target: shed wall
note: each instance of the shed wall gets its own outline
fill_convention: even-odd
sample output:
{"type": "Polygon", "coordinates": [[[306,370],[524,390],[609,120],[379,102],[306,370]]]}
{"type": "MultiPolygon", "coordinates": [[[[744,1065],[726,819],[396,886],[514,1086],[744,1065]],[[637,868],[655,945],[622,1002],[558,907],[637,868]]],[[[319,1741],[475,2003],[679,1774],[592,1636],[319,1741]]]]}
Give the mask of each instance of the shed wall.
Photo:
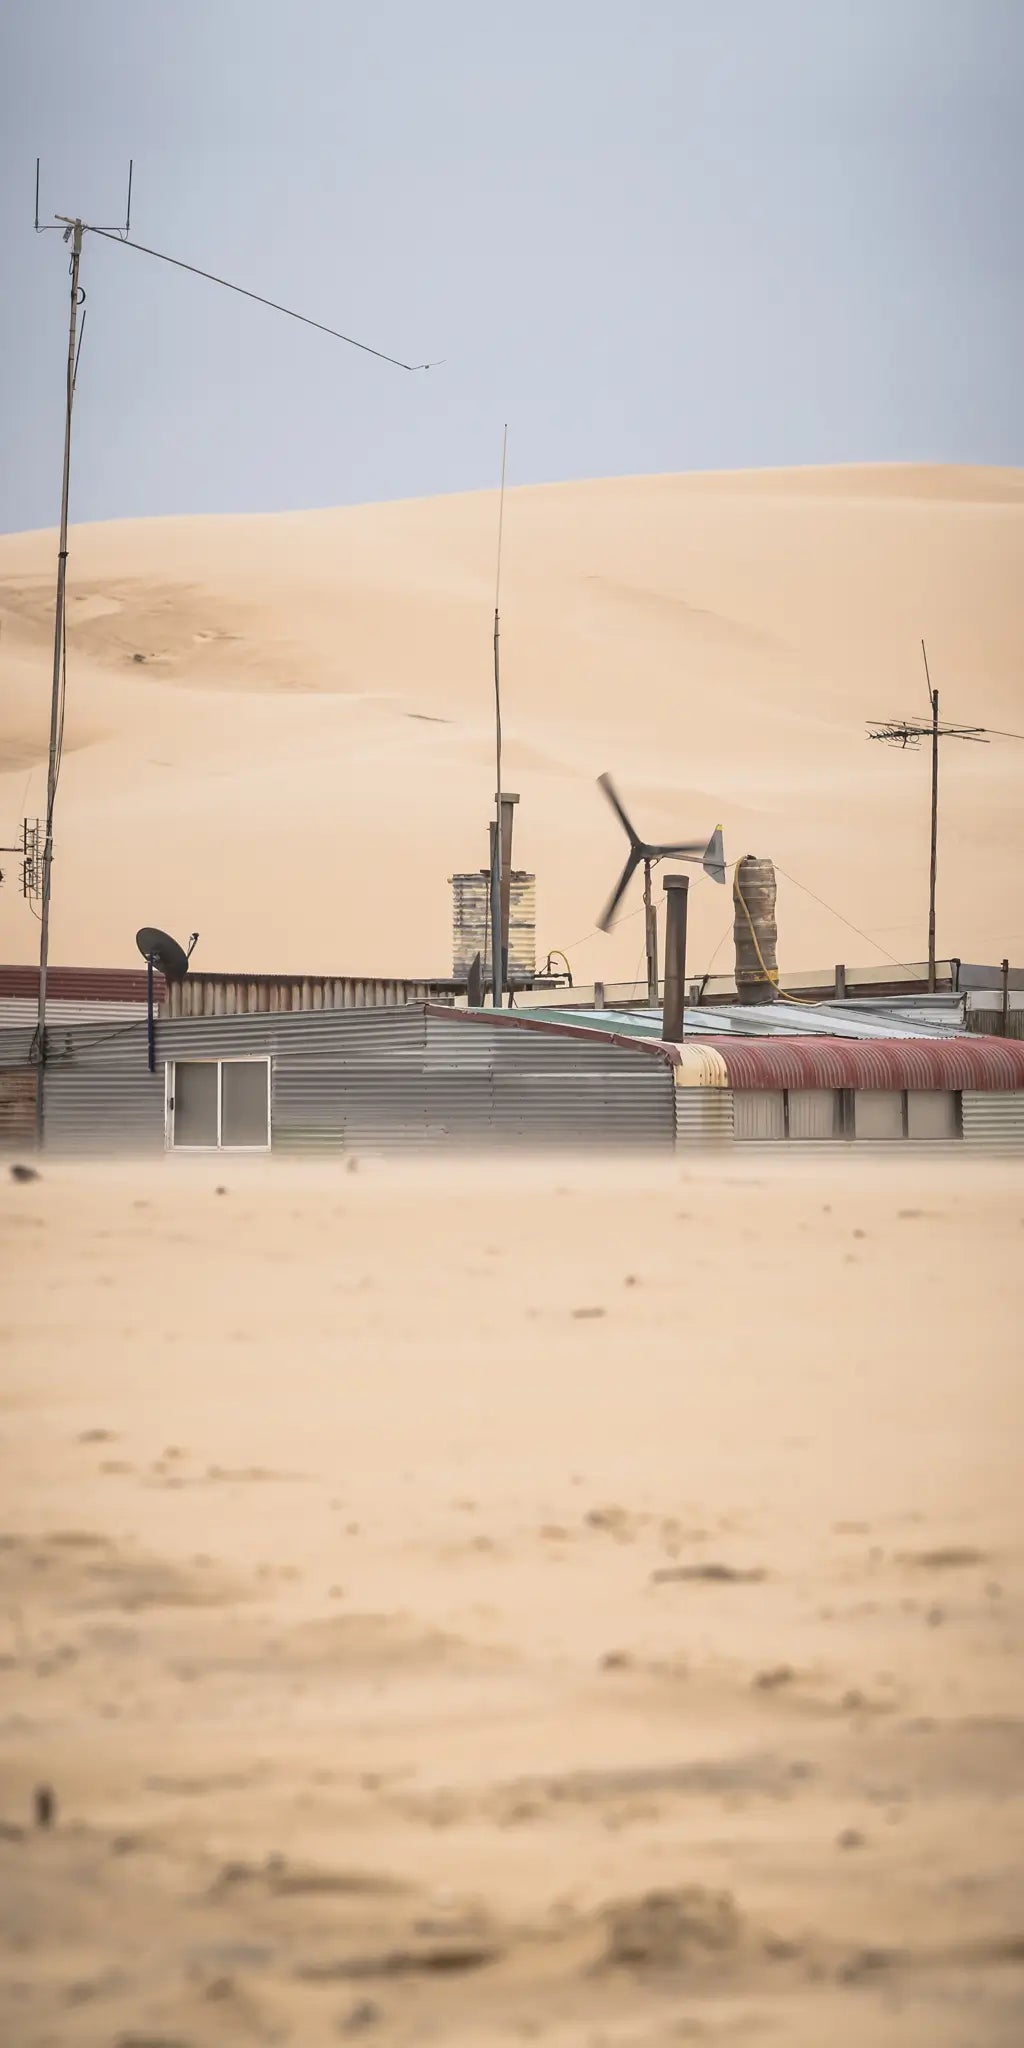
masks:
{"type": "Polygon", "coordinates": [[[971,1144],[1024,1150],[1024,1092],[966,1091],[961,1096],[962,1132],[964,1141],[971,1144]]]}
{"type": "Polygon", "coordinates": [[[169,1060],[200,1060],[269,1054],[272,1060],[272,1124],[274,1149],[512,1145],[670,1147],[674,1137],[674,1087],[670,1064],[641,1047],[622,1047],[594,1038],[511,1030],[507,1022],[475,1024],[413,1005],[375,1012],[341,1011],[159,1021],[156,1028],[157,1073],[147,1072],[145,1022],[114,1035],[78,1027],[55,1036],[45,1078],[46,1139],[55,1150],[76,1152],[159,1151],[164,1145],[164,1065],[169,1060]]]}

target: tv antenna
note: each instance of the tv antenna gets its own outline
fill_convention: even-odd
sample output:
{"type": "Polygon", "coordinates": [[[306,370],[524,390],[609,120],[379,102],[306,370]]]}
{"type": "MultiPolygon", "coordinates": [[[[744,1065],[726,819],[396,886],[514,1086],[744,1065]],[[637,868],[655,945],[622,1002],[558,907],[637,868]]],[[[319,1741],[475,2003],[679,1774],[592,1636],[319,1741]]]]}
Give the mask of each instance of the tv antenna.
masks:
{"type": "Polygon", "coordinates": [[[60,770],[66,687],[66,582],[72,414],[79,356],[85,323],[85,294],[79,281],[84,235],[91,234],[150,256],[326,334],[332,338],[401,370],[414,373],[440,364],[406,362],[292,308],[213,273],[130,238],[133,162],[129,162],[124,226],[112,227],[84,221],[81,217],[55,215],[52,222],[40,222],[40,159],[36,158],[34,223],[36,233],[59,231],[70,248],[70,296],[61,505],[54,624],[54,644],[46,807],[40,868],[40,933],[38,1011],[31,1055],[40,1068],[37,1086],[37,1139],[42,1143],[44,1127],[44,1073],[46,1054],[46,1013],[55,800],[60,770]]]}
{"type": "Polygon", "coordinates": [[[952,739],[987,745],[992,738],[1022,739],[1024,735],[998,731],[994,729],[939,722],[939,691],[931,685],[925,641],[922,637],[921,643],[930,713],[927,719],[920,717],[869,721],[867,726],[868,738],[905,749],[916,749],[923,739],[930,737],[931,749],[930,851],[928,937],[928,989],[934,992],[936,985],[936,949],[935,926],[937,866],[939,740],[952,739]]]}
{"type": "MultiPolygon", "coordinates": [[[[31,907],[39,900],[42,885],[41,868],[41,831],[39,819],[23,818],[21,839],[17,843],[0,847],[0,853],[13,852],[20,855],[20,883],[22,895],[31,907]]],[[[4,880],[4,871],[0,868],[0,886],[4,880]]]]}
{"type": "Polygon", "coordinates": [[[159,969],[168,983],[180,983],[187,976],[190,959],[199,937],[198,931],[191,933],[186,951],[173,937],[158,928],[143,927],[136,933],[136,943],[147,964],[147,1038],[148,1072],[155,1073],[154,970],[159,969]]]}
{"type": "Polygon", "coordinates": [[[655,1009],[659,1001],[656,912],[652,901],[651,876],[653,867],[664,859],[699,862],[710,878],[723,885],[725,881],[724,847],[721,826],[716,826],[710,840],[650,844],[640,839],[616,791],[610,775],[604,772],[597,781],[619,819],[630,843],[625,865],[598,923],[597,929],[606,933],[611,927],[625,892],[637,868],[642,864],[644,871],[644,903],[649,1004],[655,1009]]]}

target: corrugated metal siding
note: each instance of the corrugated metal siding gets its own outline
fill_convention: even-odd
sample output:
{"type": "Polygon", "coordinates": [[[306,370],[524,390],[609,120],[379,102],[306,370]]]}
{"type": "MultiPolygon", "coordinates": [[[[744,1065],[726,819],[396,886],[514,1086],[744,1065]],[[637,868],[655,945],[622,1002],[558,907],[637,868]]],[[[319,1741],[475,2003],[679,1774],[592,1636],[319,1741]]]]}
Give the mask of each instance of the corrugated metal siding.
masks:
{"type": "Polygon", "coordinates": [[[162,1064],[151,1077],[146,1068],[144,1033],[139,1060],[131,1064],[123,1054],[107,1061],[48,1061],[44,1076],[44,1145],[55,1153],[88,1156],[163,1152],[164,1146],[164,1072],[162,1064]]]}
{"type": "MultiPolygon", "coordinates": [[[[50,998],[89,1003],[94,1002],[146,1001],[147,976],[145,966],[129,968],[73,968],[49,966],[47,972],[47,988],[48,1004],[50,998]]],[[[0,996],[29,998],[34,1001],[38,999],[39,966],[0,965],[0,996]]],[[[156,995],[162,999],[166,989],[163,976],[158,971],[154,978],[156,995]]]]}
{"type": "Polygon", "coordinates": [[[788,1136],[793,1141],[832,1141],[842,1137],[841,1098],[839,1091],[822,1089],[798,1089],[788,1091],[787,1108],[788,1136]]]}
{"type": "Polygon", "coordinates": [[[845,1089],[1024,1089],[1024,1046],[987,1037],[909,1038],[858,1040],[807,1038],[735,1039],[724,1035],[714,1041],[725,1062],[731,1086],[742,1089],[827,1087],[845,1089]]]}
{"type": "Polygon", "coordinates": [[[6,1068],[0,1066],[0,1150],[17,1149],[32,1149],[36,1140],[36,1069],[25,1065],[6,1068]]]}
{"type": "Polygon", "coordinates": [[[966,1143],[1024,1150],[1024,1094],[1018,1092],[964,1091],[962,1098],[962,1136],[966,1143]]]}
{"type": "Polygon", "coordinates": [[[967,1029],[972,1033],[1008,1038],[1014,1041],[1024,1040],[1024,1009],[1010,1009],[1004,1025],[1004,1021],[1001,1010],[980,1010],[972,1007],[967,1016],[967,1029]]]}
{"type": "Polygon", "coordinates": [[[715,1086],[677,1086],[675,1090],[675,1132],[677,1145],[685,1147],[730,1144],[734,1141],[734,1099],[731,1089],[715,1086]]]}
{"type": "Polygon", "coordinates": [[[737,1143],[783,1141],[786,1135],[784,1091],[757,1088],[750,1090],[737,1089],[734,1093],[734,1135],[737,1143]]]}
{"type": "Polygon", "coordinates": [[[668,1056],[639,1045],[619,1046],[602,1036],[520,1031],[497,1019],[469,1029],[462,1015],[412,1006],[404,1010],[311,1012],[157,1022],[157,1074],[147,1074],[145,1024],[117,1033],[79,1027],[51,1035],[51,1057],[46,1070],[46,1138],[55,1149],[84,1152],[160,1149],[164,1141],[164,1062],[176,1059],[211,1059],[268,1053],[272,1058],[272,1128],[274,1149],[451,1145],[669,1146],[673,1143],[675,1090],[668,1056]]]}
{"type": "Polygon", "coordinates": [[[906,1099],[907,1121],[907,1135],[909,1140],[946,1143],[958,1140],[961,1134],[960,1123],[959,1098],[954,1091],[908,1090],[906,1099]]]}
{"type": "MultiPolygon", "coordinates": [[[[484,871],[456,874],[450,878],[453,894],[453,977],[465,981],[474,956],[480,952],[485,982],[489,983],[490,957],[490,874],[484,871]]],[[[510,879],[509,936],[509,973],[513,980],[531,979],[536,969],[536,879],[534,874],[513,870],[510,879]]]]}
{"type": "Polygon", "coordinates": [[[444,990],[441,982],[330,976],[276,976],[237,974],[206,974],[199,972],[170,987],[162,1012],[169,1018],[228,1017],[253,1014],[274,1015],[285,1013],[345,1009],[376,1010],[425,1001],[444,990]]]}
{"type": "MultiPolygon", "coordinates": [[[[92,1023],[127,1021],[146,1014],[146,1002],[51,999],[48,993],[46,1014],[48,1027],[71,1022],[92,1023]]],[[[35,1027],[38,1007],[36,997],[0,996],[0,1025],[19,1024],[35,1027]]]]}
{"type": "Polygon", "coordinates": [[[35,1029],[8,1024],[0,1027],[0,1065],[12,1067],[29,1064],[35,1029]]]}
{"type": "Polygon", "coordinates": [[[868,1089],[856,1091],[854,1099],[854,1130],[856,1139],[866,1142],[900,1142],[904,1137],[905,1101],[901,1090],[868,1089]]]}
{"type": "Polygon", "coordinates": [[[663,1050],[657,1058],[644,1045],[617,1043],[603,1035],[516,1027],[513,1013],[501,1018],[489,1013],[443,1013],[428,1013],[426,1052],[434,1099],[443,1087],[447,1099],[438,1105],[440,1119],[466,1131],[470,1113],[476,1126],[474,1137],[494,1143],[525,1141],[532,1145],[671,1146],[674,1138],[674,1085],[671,1065],[663,1050]],[[470,1074],[478,1084],[490,1081],[490,1106],[482,1125],[478,1108],[464,1114],[461,1104],[470,1074]]]}

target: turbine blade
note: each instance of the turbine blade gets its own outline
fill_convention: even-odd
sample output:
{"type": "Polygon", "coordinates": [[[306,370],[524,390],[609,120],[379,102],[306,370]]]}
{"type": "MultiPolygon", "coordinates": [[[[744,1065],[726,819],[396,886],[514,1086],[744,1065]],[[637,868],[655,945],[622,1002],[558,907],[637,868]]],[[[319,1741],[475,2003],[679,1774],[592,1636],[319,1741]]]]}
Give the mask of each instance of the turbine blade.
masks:
{"type": "Polygon", "coordinates": [[[606,933],[610,928],[627,887],[642,858],[640,853],[634,846],[630,852],[624,868],[609,900],[597,924],[597,929],[606,933]]]}
{"type": "Polygon", "coordinates": [[[701,841],[679,842],[669,845],[641,846],[643,856],[660,859],[672,858],[687,860],[702,859],[705,851],[705,842],[701,841]]]}
{"type": "Polygon", "coordinates": [[[636,848],[639,844],[638,838],[613,784],[611,777],[608,773],[603,773],[598,779],[598,784],[615,811],[628,837],[631,847],[636,848]]]}

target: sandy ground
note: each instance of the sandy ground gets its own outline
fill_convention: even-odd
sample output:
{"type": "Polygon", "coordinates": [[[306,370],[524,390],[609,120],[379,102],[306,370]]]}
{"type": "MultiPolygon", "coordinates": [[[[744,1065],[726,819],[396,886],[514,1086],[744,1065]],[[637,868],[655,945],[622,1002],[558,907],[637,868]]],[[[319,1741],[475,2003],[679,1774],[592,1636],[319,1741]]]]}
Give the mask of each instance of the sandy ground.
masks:
{"type": "Polygon", "coordinates": [[[653,2048],[685,2041],[805,2048],[1009,2048],[1024,2035],[1021,1768],[1020,1278],[1024,1209],[1018,1168],[991,1160],[776,1160],[433,1169],[221,1162],[45,1170],[35,1183],[0,1182],[0,1571],[0,2040],[14,2048],[180,2048],[371,2041],[653,2048]],[[56,1794],[55,1826],[32,1825],[34,1787],[56,1794]]]}
{"type": "MultiPolygon", "coordinates": [[[[606,940],[592,930],[623,859],[622,835],[594,785],[601,771],[613,771],[641,828],[655,838],[698,838],[723,822],[728,855],[772,855],[780,869],[780,961],[791,967],[921,960],[927,948],[928,758],[868,744],[865,719],[927,713],[920,638],[924,635],[945,718],[1024,732],[1024,471],[884,466],[700,477],[660,476],[512,490],[506,503],[502,619],[506,785],[520,791],[515,860],[538,874],[538,948],[567,948],[578,980],[633,978],[643,968],[638,884],[621,927],[606,940]]],[[[273,517],[162,520],[74,529],[69,563],[68,696],[57,836],[52,960],[62,964],[133,964],[139,925],[201,934],[197,968],[405,976],[450,972],[450,873],[483,864],[494,786],[491,645],[497,505],[486,494],[273,517]]],[[[985,962],[1024,957],[1020,872],[1024,857],[1024,745],[949,743],[943,748],[938,951],[985,962]]],[[[50,691],[55,536],[0,537],[0,844],[16,840],[22,815],[43,810],[50,691]]],[[[728,894],[700,877],[691,891],[691,966],[732,968],[728,894]]],[[[18,895],[15,857],[7,854],[8,884],[0,893],[0,959],[35,960],[39,928],[18,895]]]]}

